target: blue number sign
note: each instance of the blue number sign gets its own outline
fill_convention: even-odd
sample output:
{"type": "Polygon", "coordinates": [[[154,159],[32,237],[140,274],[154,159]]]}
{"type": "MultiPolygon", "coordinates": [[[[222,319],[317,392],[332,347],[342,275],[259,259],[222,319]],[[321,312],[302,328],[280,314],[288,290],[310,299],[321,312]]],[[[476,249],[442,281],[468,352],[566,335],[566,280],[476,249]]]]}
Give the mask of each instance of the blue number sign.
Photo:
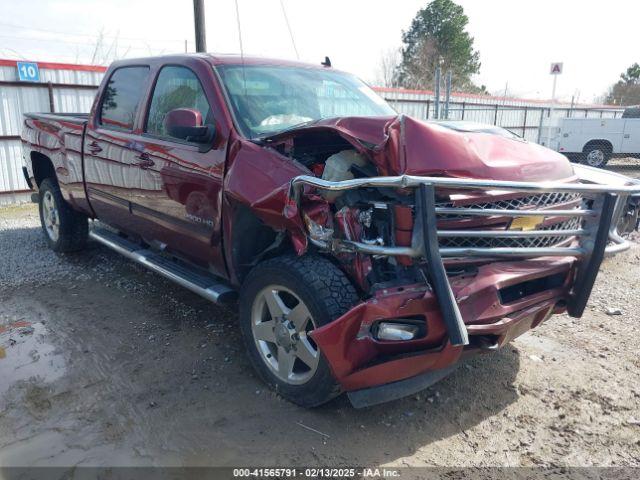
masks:
{"type": "Polygon", "coordinates": [[[27,62],[17,62],[18,75],[20,81],[35,82],[40,82],[39,69],[37,63],[27,62]]]}

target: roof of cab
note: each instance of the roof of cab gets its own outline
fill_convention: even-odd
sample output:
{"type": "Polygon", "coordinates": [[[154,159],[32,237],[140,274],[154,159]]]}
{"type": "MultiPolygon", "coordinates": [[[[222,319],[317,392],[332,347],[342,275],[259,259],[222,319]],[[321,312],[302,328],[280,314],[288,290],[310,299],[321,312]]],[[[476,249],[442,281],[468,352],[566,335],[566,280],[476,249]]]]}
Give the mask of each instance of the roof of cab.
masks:
{"type": "Polygon", "coordinates": [[[119,66],[146,63],[160,63],[164,61],[175,61],[181,58],[201,58],[206,60],[214,66],[223,65],[253,65],[276,66],[294,66],[308,68],[326,68],[319,63],[313,64],[292,60],[279,59],[256,56],[242,56],[237,54],[199,53],[187,53],[183,54],[177,54],[120,60],[113,62],[112,66],[119,66]]]}
{"type": "Polygon", "coordinates": [[[293,60],[278,59],[258,56],[245,56],[243,57],[238,54],[220,54],[212,53],[206,55],[214,65],[236,65],[240,64],[251,65],[293,66],[312,68],[325,68],[318,61],[318,64],[314,64],[293,60]]]}

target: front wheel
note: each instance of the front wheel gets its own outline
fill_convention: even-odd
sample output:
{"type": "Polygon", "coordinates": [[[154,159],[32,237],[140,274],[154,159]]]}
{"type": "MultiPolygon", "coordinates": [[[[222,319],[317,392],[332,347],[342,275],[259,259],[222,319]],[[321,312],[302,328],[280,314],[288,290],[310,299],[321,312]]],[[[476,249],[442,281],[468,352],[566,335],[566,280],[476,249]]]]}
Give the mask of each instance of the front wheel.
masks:
{"type": "Polygon", "coordinates": [[[57,182],[47,177],[41,183],[39,187],[39,210],[42,227],[46,241],[50,248],[57,252],[70,252],[80,250],[86,246],[88,235],[88,220],[86,216],[73,210],[64,200],[57,182]]]}
{"type": "Polygon", "coordinates": [[[250,272],[240,292],[240,317],[242,333],[251,363],[264,381],[288,400],[305,407],[313,407],[329,401],[341,392],[332,375],[328,363],[309,334],[314,329],[324,326],[342,315],[358,301],[355,289],[344,273],[326,259],[318,256],[284,256],[262,262],[250,272]]]}

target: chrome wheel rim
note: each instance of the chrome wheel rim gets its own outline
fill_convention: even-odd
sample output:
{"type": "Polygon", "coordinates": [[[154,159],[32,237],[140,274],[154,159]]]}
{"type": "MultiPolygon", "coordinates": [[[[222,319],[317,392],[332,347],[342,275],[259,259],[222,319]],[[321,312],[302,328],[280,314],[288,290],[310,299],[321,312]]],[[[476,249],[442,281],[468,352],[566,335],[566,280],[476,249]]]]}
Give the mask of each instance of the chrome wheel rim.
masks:
{"type": "Polygon", "coordinates": [[[42,204],[43,212],[43,221],[46,233],[53,242],[57,241],[59,237],[59,217],[55,199],[50,191],[44,193],[42,204]]]}
{"type": "Polygon", "coordinates": [[[284,382],[294,385],[304,384],[311,379],[317,370],[320,357],[320,353],[316,344],[308,335],[316,326],[314,321],[307,307],[301,299],[289,289],[279,285],[269,285],[259,292],[254,301],[252,309],[251,324],[253,337],[261,358],[277,378],[284,382]]]}
{"type": "Polygon", "coordinates": [[[591,166],[597,166],[601,165],[604,161],[605,156],[603,151],[601,150],[593,150],[588,153],[587,158],[587,163],[591,166]]]}

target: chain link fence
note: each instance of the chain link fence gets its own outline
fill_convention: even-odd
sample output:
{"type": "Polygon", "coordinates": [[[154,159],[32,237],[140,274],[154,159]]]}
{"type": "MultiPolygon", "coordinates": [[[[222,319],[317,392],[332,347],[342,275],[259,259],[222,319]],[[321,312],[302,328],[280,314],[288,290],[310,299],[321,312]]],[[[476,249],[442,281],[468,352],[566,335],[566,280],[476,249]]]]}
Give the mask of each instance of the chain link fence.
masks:
{"type": "Polygon", "coordinates": [[[453,121],[470,121],[504,128],[529,141],[546,145],[550,129],[556,128],[562,119],[567,118],[605,119],[622,117],[624,109],[605,106],[567,106],[535,105],[533,101],[531,105],[521,105],[527,101],[516,99],[505,99],[499,102],[489,103],[492,97],[484,97],[482,101],[450,101],[447,109],[446,102],[440,102],[439,109],[434,100],[430,98],[419,98],[422,94],[412,94],[417,98],[408,98],[408,94],[401,92],[380,91],[381,95],[399,112],[424,120],[446,119],[453,121]],[[398,93],[404,94],[400,99],[398,93]]]}

